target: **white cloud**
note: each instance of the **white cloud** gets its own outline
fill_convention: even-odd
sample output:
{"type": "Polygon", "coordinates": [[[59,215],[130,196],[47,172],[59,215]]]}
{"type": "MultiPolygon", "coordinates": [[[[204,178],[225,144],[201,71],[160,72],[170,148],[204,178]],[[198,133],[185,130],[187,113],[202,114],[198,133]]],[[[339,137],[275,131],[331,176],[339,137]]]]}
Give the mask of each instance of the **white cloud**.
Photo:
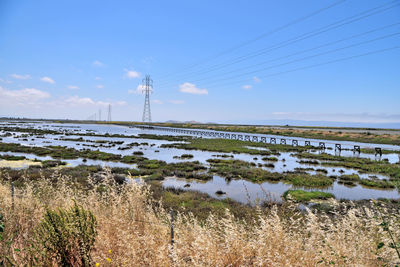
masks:
{"type": "Polygon", "coordinates": [[[72,105],[93,105],[96,103],[90,98],[80,98],[77,96],[73,96],[68,98],[63,101],[64,103],[72,105]]]}
{"type": "Polygon", "coordinates": [[[194,84],[187,82],[180,85],[179,86],[179,91],[183,93],[197,94],[200,95],[204,94],[208,94],[208,91],[205,89],[203,89],[197,88],[194,84]]]}
{"type": "Polygon", "coordinates": [[[272,112],[272,115],[288,115],[291,113],[287,112],[272,112]]]}
{"type": "Polygon", "coordinates": [[[22,80],[26,80],[31,78],[32,77],[28,74],[24,75],[14,74],[9,75],[13,78],[22,80]]]}
{"type": "Polygon", "coordinates": [[[158,104],[162,104],[163,102],[161,100],[155,99],[151,101],[153,102],[151,103],[158,104]]]}
{"type": "Polygon", "coordinates": [[[45,76],[46,77],[42,77],[40,80],[47,83],[54,84],[55,82],[52,78],[45,76]]]}
{"type": "Polygon", "coordinates": [[[144,86],[142,85],[138,85],[136,89],[132,89],[128,90],[128,93],[131,94],[142,94],[144,89],[144,86]]]}
{"type": "Polygon", "coordinates": [[[261,80],[256,76],[254,76],[253,79],[254,82],[257,83],[261,82],[261,80]]]}
{"type": "Polygon", "coordinates": [[[170,102],[168,103],[177,104],[184,104],[184,101],[182,100],[171,100],[167,102],[170,102]]]}
{"type": "Polygon", "coordinates": [[[127,105],[127,102],[125,101],[117,101],[109,104],[112,104],[110,105],[117,106],[123,106],[127,105]]]}
{"type": "Polygon", "coordinates": [[[102,78],[100,77],[95,77],[95,80],[102,80],[102,78]]]}
{"type": "Polygon", "coordinates": [[[27,88],[20,90],[9,90],[4,88],[0,86],[0,103],[3,103],[1,104],[6,106],[19,105],[25,105],[37,103],[39,101],[50,97],[50,94],[46,92],[38,90],[34,88],[27,88]]]}
{"type": "Polygon", "coordinates": [[[96,67],[101,67],[105,66],[105,64],[97,60],[93,62],[92,65],[96,67]]]}
{"type": "Polygon", "coordinates": [[[136,71],[132,70],[124,69],[125,73],[125,77],[127,77],[129,79],[135,78],[139,78],[140,77],[140,73],[136,71]]]}
{"type": "Polygon", "coordinates": [[[246,90],[250,90],[252,87],[252,85],[243,85],[242,88],[246,90]]]}
{"type": "Polygon", "coordinates": [[[104,86],[100,84],[95,87],[99,89],[105,88],[104,87],[104,86]]]}
{"type": "Polygon", "coordinates": [[[12,83],[12,81],[1,79],[3,78],[0,78],[0,82],[8,84],[12,83]]]}
{"type": "Polygon", "coordinates": [[[58,106],[84,106],[82,107],[93,106],[106,107],[111,104],[113,106],[122,106],[127,104],[127,102],[123,101],[110,102],[104,101],[96,101],[91,98],[87,97],[83,97],[74,96],[66,98],[54,102],[52,103],[58,106]]]}
{"type": "Polygon", "coordinates": [[[151,64],[154,60],[155,59],[151,56],[147,57],[142,60],[142,64],[143,63],[147,65],[151,64]]]}
{"type": "Polygon", "coordinates": [[[396,123],[400,122],[400,114],[388,114],[382,113],[378,114],[364,113],[324,113],[302,112],[290,112],[278,111],[271,113],[271,119],[288,119],[292,120],[315,121],[343,122],[354,123],[396,123]]]}
{"type": "Polygon", "coordinates": [[[80,88],[78,86],[70,85],[68,85],[67,88],[73,90],[77,90],[80,88]]]}

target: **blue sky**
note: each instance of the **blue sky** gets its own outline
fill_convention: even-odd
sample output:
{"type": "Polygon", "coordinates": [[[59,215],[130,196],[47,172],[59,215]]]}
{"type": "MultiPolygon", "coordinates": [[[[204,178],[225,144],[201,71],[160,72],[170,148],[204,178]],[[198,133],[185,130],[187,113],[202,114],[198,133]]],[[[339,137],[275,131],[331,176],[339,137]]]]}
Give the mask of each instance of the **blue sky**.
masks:
{"type": "Polygon", "coordinates": [[[400,48],[400,7],[400,1],[357,0],[337,1],[306,0],[258,1],[76,1],[26,1],[0,0],[0,116],[18,116],[22,117],[86,119],[101,109],[104,120],[108,104],[112,104],[112,115],[115,120],[141,120],[145,95],[140,93],[140,85],[144,75],[150,74],[154,82],[151,106],[153,121],[178,120],[193,120],[205,122],[250,122],[270,120],[306,120],[381,123],[400,122],[400,48]]]}

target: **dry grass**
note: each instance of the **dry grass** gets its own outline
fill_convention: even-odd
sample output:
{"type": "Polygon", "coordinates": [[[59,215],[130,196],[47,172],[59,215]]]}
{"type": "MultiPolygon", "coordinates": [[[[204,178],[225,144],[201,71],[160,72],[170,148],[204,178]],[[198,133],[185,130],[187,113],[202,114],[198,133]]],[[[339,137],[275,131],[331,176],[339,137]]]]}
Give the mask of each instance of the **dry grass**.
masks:
{"type": "MultiPolygon", "coordinates": [[[[259,214],[252,223],[237,221],[228,211],[223,218],[210,215],[206,221],[200,221],[189,214],[177,214],[175,222],[175,244],[173,249],[170,245],[170,229],[169,212],[163,209],[161,203],[153,202],[148,185],[132,183],[122,187],[112,186],[98,194],[99,185],[88,191],[73,189],[65,183],[59,182],[56,189],[45,179],[32,185],[28,183],[25,188],[16,190],[15,208],[13,212],[9,184],[0,184],[0,213],[4,215],[5,229],[0,246],[0,256],[17,266],[32,265],[35,254],[31,248],[35,230],[44,215],[46,208],[64,208],[72,206],[75,201],[95,215],[98,223],[98,234],[92,255],[94,262],[102,266],[323,266],[333,264],[340,266],[393,266],[399,259],[394,250],[386,245],[378,249],[379,242],[391,243],[388,234],[379,226],[381,220],[373,216],[373,212],[366,209],[351,209],[347,214],[330,217],[321,215],[295,213],[290,217],[284,218],[275,206],[266,210],[259,209],[259,214]]],[[[390,223],[390,228],[396,238],[400,236],[399,224],[390,223]]],[[[48,259],[44,259],[39,264],[56,266],[48,259]]],[[[63,181],[68,181],[68,177],[64,177],[63,181]]]]}

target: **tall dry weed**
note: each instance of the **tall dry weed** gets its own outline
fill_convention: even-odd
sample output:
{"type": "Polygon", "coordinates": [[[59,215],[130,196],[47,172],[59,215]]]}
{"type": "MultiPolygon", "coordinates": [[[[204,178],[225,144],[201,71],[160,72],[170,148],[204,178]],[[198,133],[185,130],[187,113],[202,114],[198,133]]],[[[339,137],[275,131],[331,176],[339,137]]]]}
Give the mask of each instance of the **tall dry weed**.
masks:
{"type": "MultiPolygon", "coordinates": [[[[189,213],[176,213],[174,225],[175,235],[175,244],[170,246],[170,220],[169,211],[163,209],[162,203],[153,201],[149,187],[144,183],[129,183],[123,186],[113,184],[110,172],[106,170],[103,174],[104,182],[92,185],[90,190],[78,189],[70,185],[71,177],[46,177],[34,184],[27,182],[23,188],[16,189],[15,205],[13,210],[9,183],[0,184],[0,212],[4,217],[4,231],[0,245],[0,254],[5,265],[31,265],[36,255],[32,239],[47,209],[70,208],[76,202],[83,208],[93,213],[97,221],[97,235],[92,254],[93,262],[101,266],[322,266],[334,264],[340,266],[391,266],[400,261],[394,250],[388,246],[379,247],[380,243],[390,244],[391,240],[380,224],[380,220],[373,211],[354,207],[345,214],[338,214],[334,216],[316,215],[310,212],[303,214],[296,210],[289,213],[291,217],[285,217],[276,205],[266,210],[259,208],[253,221],[238,221],[228,210],[223,217],[217,217],[211,214],[206,221],[200,221],[189,213]]],[[[391,221],[391,231],[397,239],[400,235],[399,224],[391,221]]]]}

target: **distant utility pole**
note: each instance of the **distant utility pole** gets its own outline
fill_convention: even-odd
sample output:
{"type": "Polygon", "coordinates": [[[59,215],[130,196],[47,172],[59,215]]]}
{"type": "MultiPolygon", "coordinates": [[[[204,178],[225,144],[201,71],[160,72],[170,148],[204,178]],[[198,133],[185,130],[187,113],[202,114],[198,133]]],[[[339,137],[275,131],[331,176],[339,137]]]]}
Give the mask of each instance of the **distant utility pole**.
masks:
{"type": "Polygon", "coordinates": [[[153,82],[150,78],[150,75],[146,75],[146,76],[142,81],[143,85],[142,87],[142,91],[145,92],[145,101],[144,105],[143,118],[142,117],[143,122],[151,122],[150,100],[150,96],[149,96],[152,90],[153,86],[153,82]]]}
{"type": "Polygon", "coordinates": [[[112,118],[111,120],[111,104],[109,104],[108,107],[108,120],[107,118],[108,122],[111,122],[112,118]]]}
{"type": "Polygon", "coordinates": [[[101,121],[101,109],[99,109],[99,121],[101,121]]]}

